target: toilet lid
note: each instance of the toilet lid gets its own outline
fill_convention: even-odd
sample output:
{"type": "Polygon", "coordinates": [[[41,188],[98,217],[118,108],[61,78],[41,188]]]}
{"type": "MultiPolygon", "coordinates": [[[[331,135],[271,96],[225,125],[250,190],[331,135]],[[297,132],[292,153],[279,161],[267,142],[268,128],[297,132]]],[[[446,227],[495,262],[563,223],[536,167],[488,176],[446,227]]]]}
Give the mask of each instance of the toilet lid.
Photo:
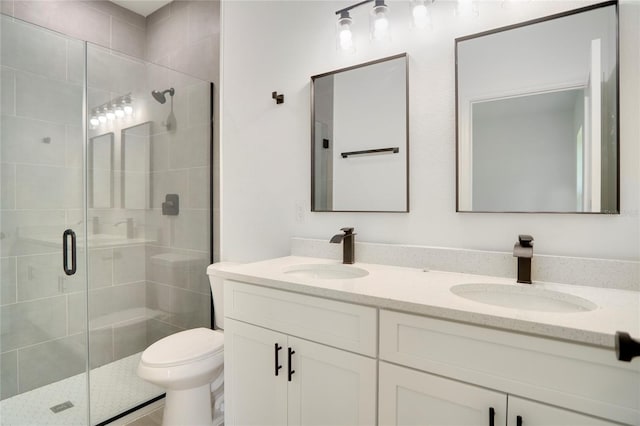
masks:
{"type": "Polygon", "coordinates": [[[140,358],[142,362],[150,366],[173,366],[204,359],[222,351],[224,347],[224,335],[220,332],[205,328],[196,328],[173,334],[162,339],[154,343],[145,350],[140,358]]]}

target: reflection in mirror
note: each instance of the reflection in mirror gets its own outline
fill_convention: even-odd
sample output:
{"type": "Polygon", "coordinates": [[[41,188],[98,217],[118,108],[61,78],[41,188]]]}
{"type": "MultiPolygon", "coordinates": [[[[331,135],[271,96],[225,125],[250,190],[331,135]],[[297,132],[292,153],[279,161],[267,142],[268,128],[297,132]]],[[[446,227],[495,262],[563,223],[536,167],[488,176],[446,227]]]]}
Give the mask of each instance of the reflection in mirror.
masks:
{"type": "Polygon", "coordinates": [[[408,105],[407,96],[408,86],[406,53],[388,58],[312,77],[312,211],[377,211],[408,212],[408,105]]]}
{"type": "Polygon", "coordinates": [[[88,196],[89,202],[89,206],[93,208],[112,208],[114,195],[113,186],[113,165],[114,133],[108,133],[89,139],[88,150],[88,176],[89,182],[88,186],[89,192],[88,196]]]}
{"type": "Polygon", "coordinates": [[[152,122],[146,122],[122,130],[121,141],[122,186],[122,207],[130,209],[148,209],[151,205],[151,172],[150,168],[151,150],[151,138],[152,122]]]}
{"type": "Polygon", "coordinates": [[[457,137],[457,211],[488,212],[562,212],[615,213],[619,212],[618,181],[618,101],[617,3],[608,2],[529,22],[456,39],[457,137]]]}

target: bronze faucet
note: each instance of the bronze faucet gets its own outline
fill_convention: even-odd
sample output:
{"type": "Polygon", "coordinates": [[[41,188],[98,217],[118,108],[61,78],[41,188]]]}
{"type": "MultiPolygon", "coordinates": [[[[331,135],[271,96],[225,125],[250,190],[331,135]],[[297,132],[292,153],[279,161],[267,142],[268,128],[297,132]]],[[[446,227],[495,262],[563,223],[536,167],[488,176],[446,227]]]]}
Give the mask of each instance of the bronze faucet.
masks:
{"type": "Polygon", "coordinates": [[[518,258],[517,267],[517,282],[530,284],[532,283],[531,276],[531,262],[533,255],[533,237],[529,235],[519,235],[518,238],[519,241],[514,245],[513,256],[518,258]]]}
{"type": "Polygon", "coordinates": [[[338,243],[343,242],[343,264],[353,264],[355,260],[354,261],[355,241],[355,233],[353,233],[354,229],[353,227],[346,227],[341,229],[345,234],[336,234],[330,239],[330,243],[338,243]]]}

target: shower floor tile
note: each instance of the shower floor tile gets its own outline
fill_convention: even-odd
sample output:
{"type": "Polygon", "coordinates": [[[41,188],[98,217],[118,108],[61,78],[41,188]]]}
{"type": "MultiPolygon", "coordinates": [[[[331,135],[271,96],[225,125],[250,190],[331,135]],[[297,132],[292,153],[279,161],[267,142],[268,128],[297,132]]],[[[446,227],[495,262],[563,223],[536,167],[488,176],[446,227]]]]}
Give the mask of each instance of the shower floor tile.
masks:
{"type": "MultiPolygon", "coordinates": [[[[41,425],[87,425],[86,386],[86,375],[83,373],[15,396],[0,402],[0,424],[4,426],[41,425]],[[50,408],[66,402],[70,401],[74,406],[55,413],[50,408]]],[[[141,354],[141,352],[92,370],[90,374],[92,424],[97,424],[163,393],[162,389],[137,378],[136,370],[141,354]]]]}

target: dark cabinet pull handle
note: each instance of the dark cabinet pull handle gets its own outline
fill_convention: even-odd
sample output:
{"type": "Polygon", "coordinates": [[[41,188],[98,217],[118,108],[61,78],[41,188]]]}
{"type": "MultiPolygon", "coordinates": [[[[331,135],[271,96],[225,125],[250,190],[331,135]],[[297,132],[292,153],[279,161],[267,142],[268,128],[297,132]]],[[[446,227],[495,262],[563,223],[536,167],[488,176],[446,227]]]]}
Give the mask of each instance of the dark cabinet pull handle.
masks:
{"type": "Polygon", "coordinates": [[[523,424],[523,420],[522,416],[517,416],[516,419],[516,425],[518,426],[522,426],[523,424]]]}
{"type": "Polygon", "coordinates": [[[616,358],[620,361],[629,362],[635,357],[640,356],[640,340],[633,339],[629,333],[625,332],[617,331],[615,335],[615,342],[616,358]]]}
{"type": "Polygon", "coordinates": [[[495,414],[495,409],[492,407],[490,407],[489,410],[489,425],[491,426],[495,426],[494,422],[495,414]]]}
{"type": "Polygon", "coordinates": [[[292,380],[292,376],[295,372],[296,371],[292,369],[292,355],[296,352],[289,347],[288,350],[288,381],[291,382],[292,380]]]}
{"type": "Polygon", "coordinates": [[[76,272],[76,268],[77,264],[76,260],[76,235],[74,231],[70,229],[66,229],[63,233],[63,269],[66,275],[74,275],[76,272]],[[69,269],[68,256],[68,245],[69,235],[71,238],[71,266],[69,269]]]}
{"type": "Polygon", "coordinates": [[[282,365],[279,365],[279,350],[283,349],[282,348],[282,346],[279,346],[278,343],[275,343],[275,376],[277,376],[279,375],[279,371],[282,367],[282,365]]]}

